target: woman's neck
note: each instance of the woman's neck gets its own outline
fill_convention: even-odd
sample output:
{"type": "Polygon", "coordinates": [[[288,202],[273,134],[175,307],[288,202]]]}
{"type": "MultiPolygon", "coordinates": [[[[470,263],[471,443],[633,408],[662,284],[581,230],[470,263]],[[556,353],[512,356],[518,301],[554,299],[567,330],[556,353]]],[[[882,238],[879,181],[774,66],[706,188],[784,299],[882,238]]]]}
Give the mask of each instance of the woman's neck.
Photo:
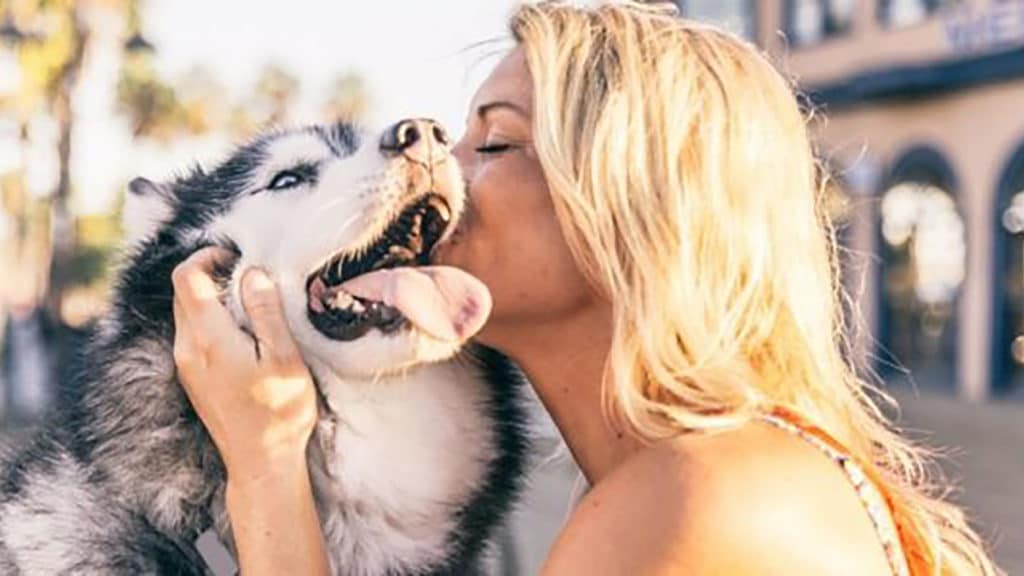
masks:
{"type": "Polygon", "coordinates": [[[524,372],[560,431],[581,470],[592,485],[598,483],[611,471],[641,448],[643,444],[630,433],[615,430],[605,415],[602,404],[602,383],[612,338],[611,311],[604,307],[579,311],[580,312],[555,324],[544,326],[534,325],[523,329],[521,334],[508,334],[494,345],[515,360],[524,372]]]}

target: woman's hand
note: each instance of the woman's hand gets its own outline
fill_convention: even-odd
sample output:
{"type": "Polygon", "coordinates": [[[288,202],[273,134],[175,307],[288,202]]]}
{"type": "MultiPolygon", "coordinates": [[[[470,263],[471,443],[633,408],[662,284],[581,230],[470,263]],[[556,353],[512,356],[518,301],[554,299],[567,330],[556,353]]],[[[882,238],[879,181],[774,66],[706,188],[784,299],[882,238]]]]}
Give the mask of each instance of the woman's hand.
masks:
{"type": "Polygon", "coordinates": [[[316,421],[316,397],[311,377],[287,328],[276,287],[265,273],[256,269],[248,270],[242,278],[242,300],[252,328],[253,337],[242,331],[218,298],[220,290],[212,278],[214,266],[230,261],[232,254],[221,248],[208,248],[197,251],[173,271],[175,332],[174,355],[179,377],[193,406],[214,440],[232,481],[256,480],[294,464],[305,466],[305,449],[316,421]]]}
{"type": "Polygon", "coordinates": [[[215,266],[233,257],[224,249],[208,248],[196,252],[174,270],[175,359],[179,377],[195,409],[211,435],[224,462],[228,477],[226,501],[242,574],[249,576],[288,574],[327,575],[330,571],[305,459],[305,449],[317,418],[316,399],[312,381],[287,328],[276,287],[263,271],[246,271],[242,281],[242,301],[254,333],[252,337],[241,331],[218,298],[219,289],[211,277],[215,266]]]}

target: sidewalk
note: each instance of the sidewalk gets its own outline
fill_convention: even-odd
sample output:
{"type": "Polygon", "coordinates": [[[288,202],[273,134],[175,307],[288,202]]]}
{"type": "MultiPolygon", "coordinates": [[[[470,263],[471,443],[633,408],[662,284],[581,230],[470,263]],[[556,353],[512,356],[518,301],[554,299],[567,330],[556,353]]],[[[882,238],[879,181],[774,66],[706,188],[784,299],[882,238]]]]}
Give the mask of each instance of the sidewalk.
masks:
{"type": "Polygon", "coordinates": [[[903,425],[914,438],[925,439],[930,446],[943,448],[950,457],[944,459],[943,467],[949,477],[958,481],[962,489],[956,497],[967,509],[977,529],[993,545],[997,562],[1009,574],[1024,574],[1024,402],[969,404],[951,397],[923,393],[915,395],[906,390],[895,393],[903,409],[903,425]]]}

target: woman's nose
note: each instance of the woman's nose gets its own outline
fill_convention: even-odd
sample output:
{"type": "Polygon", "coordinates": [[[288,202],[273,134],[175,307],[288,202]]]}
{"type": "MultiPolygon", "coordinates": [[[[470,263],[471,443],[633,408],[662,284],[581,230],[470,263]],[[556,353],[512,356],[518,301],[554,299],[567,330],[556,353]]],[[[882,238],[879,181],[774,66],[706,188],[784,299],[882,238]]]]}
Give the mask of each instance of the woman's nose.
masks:
{"type": "Polygon", "coordinates": [[[434,164],[439,162],[449,155],[450,143],[448,135],[440,124],[430,119],[407,119],[399,122],[384,131],[380,143],[380,150],[387,156],[394,156],[403,155],[412,160],[426,164],[434,164]]]}

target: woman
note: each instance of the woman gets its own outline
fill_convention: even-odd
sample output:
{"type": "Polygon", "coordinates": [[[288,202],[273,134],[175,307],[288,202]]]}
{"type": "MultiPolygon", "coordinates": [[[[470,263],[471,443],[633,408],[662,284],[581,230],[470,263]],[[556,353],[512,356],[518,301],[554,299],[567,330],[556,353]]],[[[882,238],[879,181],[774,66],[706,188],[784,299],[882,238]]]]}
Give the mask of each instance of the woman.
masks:
{"type": "MultiPolygon", "coordinates": [[[[701,27],[649,6],[622,4],[586,9],[546,3],[520,8],[510,23],[517,45],[481,87],[470,110],[468,131],[453,150],[464,170],[472,206],[463,229],[437,253],[440,260],[466,269],[489,285],[494,313],[478,339],[503,351],[522,366],[556,423],[593,488],[575,510],[549,554],[546,574],[998,574],[960,510],[936,497],[922,476],[923,454],[891,430],[842,355],[835,248],[821,204],[820,183],[805,124],[789,85],[754,48],[717,30],[701,27]]],[[[179,368],[193,402],[217,443],[229,471],[228,504],[245,574],[326,573],[303,454],[315,416],[312,384],[284,326],[273,285],[257,271],[246,278],[244,299],[262,347],[273,351],[261,363],[238,351],[237,329],[209,320],[201,296],[217,253],[204,250],[182,265],[176,276],[179,368]],[[195,335],[214,344],[197,353],[195,335]],[[200,388],[204,380],[231,384],[200,388]]]]}

